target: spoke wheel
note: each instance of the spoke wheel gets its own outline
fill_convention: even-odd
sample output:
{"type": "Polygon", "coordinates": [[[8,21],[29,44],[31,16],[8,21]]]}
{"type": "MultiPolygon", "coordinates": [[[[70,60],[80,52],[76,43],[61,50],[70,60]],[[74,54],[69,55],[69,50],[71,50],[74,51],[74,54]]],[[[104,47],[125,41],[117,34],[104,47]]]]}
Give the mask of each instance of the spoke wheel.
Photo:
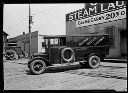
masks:
{"type": "Polygon", "coordinates": [[[88,63],[89,67],[94,68],[95,68],[99,67],[100,63],[100,57],[99,57],[95,55],[94,55],[90,57],[89,58],[88,62],[89,61],[88,63]]]}
{"type": "Polygon", "coordinates": [[[44,61],[40,60],[36,60],[32,61],[29,65],[31,66],[29,66],[32,73],[37,74],[41,74],[45,71],[46,65],[44,61]]]}

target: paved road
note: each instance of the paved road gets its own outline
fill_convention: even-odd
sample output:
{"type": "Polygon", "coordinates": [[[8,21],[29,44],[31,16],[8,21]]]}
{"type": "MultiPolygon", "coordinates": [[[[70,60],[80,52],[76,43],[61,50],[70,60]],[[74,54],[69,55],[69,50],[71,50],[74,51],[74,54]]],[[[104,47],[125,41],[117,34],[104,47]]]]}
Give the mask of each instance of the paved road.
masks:
{"type": "Polygon", "coordinates": [[[4,62],[4,89],[7,90],[62,90],[60,89],[65,90],[107,90],[126,91],[127,89],[127,64],[125,63],[117,63],[101,62],[101,66],[100,67],[96,69],[82,68],[81,67],[78,63],[76,63],[72,65],[62,65],[64,66],[59,65],[54,67],[50,67],[46,69],[45,73],[40,75],[32,75],[27,67],[27,63],[28,59],[20,59],[18,60],[8,61],[4,62]]]}

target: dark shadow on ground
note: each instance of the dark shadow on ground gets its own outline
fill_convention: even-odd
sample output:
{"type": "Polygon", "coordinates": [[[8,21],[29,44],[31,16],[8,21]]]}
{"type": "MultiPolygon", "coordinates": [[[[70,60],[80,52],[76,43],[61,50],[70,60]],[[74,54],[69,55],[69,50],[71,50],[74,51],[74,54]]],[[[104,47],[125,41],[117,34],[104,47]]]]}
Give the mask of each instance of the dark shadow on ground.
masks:
{"type": "MultiPolygon", "coordinates": [[[[80,72],[76,69],[92,69],[90,68],[83,68],[78,64],[76,65],[63,66],[51,67],[46,68],[45,73],[44,71],[44,75],[46,73],[56,73],[63,72],[67,73],[80,75],[92,77],[98,77],[109,78],[113,78],[118,79],[127,80],[127,77],[123,76],[113,75],[109,74],[97,73],[99,72],[92,70],[94,71],[91,71],[87,72],[89,71],[85,72],[80,72]]],[[[98,68],[102,67],[106,67],[112,69],[110,68],[115,69],[123,68],[125,67],[120,67],[106,66],[102,66],[102,65],[98,68]]],[[[25,71],[28,73],[26,74],[31,75],[35,75],[31,73],[29,69],[25,71]]]]}
{"type": "Polygon", "coordinates": [[[26,71],[25,69],[26,74],[29,75],[33,75],[28,68],[26,71]]]}
{"type": "MultiPolygon", "coordinates": [[[[74,65],[70,65],[62,66],[64,65],[60,66],[55,66],[57,67],[54,66],[46,68],[45,72],[43,73],[56,73],[63,72],[71,70],[84,69],[90,69],[88,68],[83,68],[78,64],[74,65]]],[[[29,71],[31,70],[26,70],[26,71],[28,75],[32,75],[33,74],[29,71]]]]}
{"type": "MultiPolygon", "coordinates": [[[[58,66],[47,67],[44,73],[56,73],[68,71],[72,70],[83,69],[92,69],[88,67],[81,67],[81,65],[77,64],[73,65],[66,65],[62,66],[64,65],[58,66]]],[[[116,69],[128,68],[126,67],[112,66],[108,66],[100,65],[99,69],[101,67],[105,68],[116,69]]],[[[32,74],[29,69],[25,71],[28,73],[26,74],[31,75],[32,74]]],[[[98,68],[97,67],[97,69],[98,69],[98,68]]]]}
{"type": "Polygon", "coordinates": [[[29,63],[19,63],[17,64],[27,65],[29,63]]]}
{"type": "Polygon", "coordinates": [[[62,66],[52,67],[48,67],[45,72],[46,73],[54,73],[67,71],[72,70],[82,69],[82,67],[78,64],[74,65],[70,65],[62,66]]]}

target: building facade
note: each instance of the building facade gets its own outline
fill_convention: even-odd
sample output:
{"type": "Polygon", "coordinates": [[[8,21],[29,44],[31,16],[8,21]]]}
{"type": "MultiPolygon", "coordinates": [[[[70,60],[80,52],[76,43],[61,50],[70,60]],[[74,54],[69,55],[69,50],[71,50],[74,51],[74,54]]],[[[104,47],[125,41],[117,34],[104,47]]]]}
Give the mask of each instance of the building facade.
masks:
{"type": "MultiPolygon", "coordinates": [[[[44,47],[42,47],[42,41],[43,43],[42,39],[43,41],[42,37],[43,39],[43,35],[39,35],[38,31],[34,31],[36,32],[32,32],[31,35],[31,48],[30,46],[31,50],[30,48],[31,54],[31,55],[35,54],[33,53],[44,52],[44,47]]],[[[25,54],[27,53],[29,56],[29,33],[25,34],[24,32],[23,34],[13,38],[9,38],[8,41],[8,42],[12,43],[10,42],[17,42],[17,46],[20,47],[21,47],[21,51],[25,54]]]]}
{"type": "Polygon", "coordinates": [[[8,34],[7,33],[3,31],[3,54],[5,51],[4,46],[5,48],[5,43],[7,43],[7,38],[8,34]]]}
{"type": "Polygon", "coordinates": [[[85,6],[85,8],[66,14],[66,34],[69,35],[73,35],[93,34],[109,34],[109,47],[110,45],[109,55],[106,57],[109,58],[119,58],[123,57],[127,55],[127,35],[126,37],[127,32],[127,28],[126,13],[126,2],[122,1],[117,1],[114,3],[87,3],[85,6]]]}
{"type": "Polygon", "coordinates": [[[3,31],[3,43],[6,43],[7,42],[7,38],[8,34],[7,33],[3,31]]]}

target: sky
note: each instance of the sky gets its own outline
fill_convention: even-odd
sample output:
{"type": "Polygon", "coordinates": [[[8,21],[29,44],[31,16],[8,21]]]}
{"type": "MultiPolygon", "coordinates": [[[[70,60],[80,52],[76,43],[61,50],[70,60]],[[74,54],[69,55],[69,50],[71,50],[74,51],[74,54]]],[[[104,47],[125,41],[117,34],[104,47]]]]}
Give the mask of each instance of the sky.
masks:
{"type": "MultiPolygon", "coordinates": [[[[84,3],[65,3],[67,4],[61,3],[63,4],[30,4],[31,9],[31,13],[33,17],[33,22],[31,30],[31,32],[38,31],[39,31],[39,34],[44,35],[62,35],[66,34],[66,29],[65,14],[78,10],[84,8],[84,3]]],[[[29,31],[28,27],[29,19],[28,21],[29,11],[29,5],[27,4],[4,4],[3,22],[3,30],[8,34],[9,34],[8,38],[12,38],[17,36],[23,34],[23,32],[28,33],[29,31]]]]}

